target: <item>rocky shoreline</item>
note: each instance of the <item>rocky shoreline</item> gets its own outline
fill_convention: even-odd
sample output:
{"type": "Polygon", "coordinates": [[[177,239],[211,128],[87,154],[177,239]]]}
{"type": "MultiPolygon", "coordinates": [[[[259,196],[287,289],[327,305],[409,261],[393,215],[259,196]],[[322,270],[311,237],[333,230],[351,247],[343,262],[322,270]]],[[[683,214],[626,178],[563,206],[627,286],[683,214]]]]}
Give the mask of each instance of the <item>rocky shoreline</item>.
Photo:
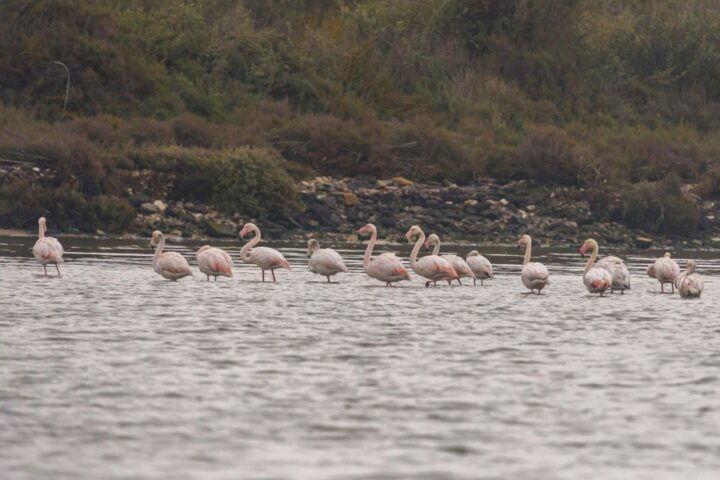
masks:
{"type": "MultiPolygon", "coordinates": [[[[525,181],[516,181],[503,184],[487,178],[476,179],[472,184],[460,186],[450,183],[418,183],[399,176],[391,179],[318,177],[297,184],[305,211],[291,215],[271,215],[261,218],[253,218],[237,214],[229,216],[204,204],[155,198],[142,191],[142,181],[127,189],[127,198],[135,210],[134,227],[122,237],[147,237],[157,228],[169,236],[197,239],[209,237],[236,238],[243,222],[253,221],[261,227],[265,238],[276,240],[301,240],[314,236],[327,241],[357,241],[356,229],[369,222],[377,224],[382,240],[404,242],[403,235],[411,225],[418,224],[428,233],[438,233],[444,241],[465,242],[482,245],[513,245],[522,234],[529,233],[541,245],[576,246],[589,237],[596,238],[601,244],[621,248],[720,248],[720,202],[702,200],[689,194],[701,213],[700,230],[693,236],[665,237],[630,228],[614,220],[622,202],[622,192],[536,185],[525,181]]],[[[21,168],[35,182],[52,175],[51,171],[21,168]]],[[[98,229],[96,236],[107,236],[106,232],[98,229]]],[[[64,231],[63,234],[80,234],[80,231],[64,231]]],[[[143,177],[140,171],[134,177],[143,177]]],[[[22,172],[8,172],[17,175],[22,172]]]]}

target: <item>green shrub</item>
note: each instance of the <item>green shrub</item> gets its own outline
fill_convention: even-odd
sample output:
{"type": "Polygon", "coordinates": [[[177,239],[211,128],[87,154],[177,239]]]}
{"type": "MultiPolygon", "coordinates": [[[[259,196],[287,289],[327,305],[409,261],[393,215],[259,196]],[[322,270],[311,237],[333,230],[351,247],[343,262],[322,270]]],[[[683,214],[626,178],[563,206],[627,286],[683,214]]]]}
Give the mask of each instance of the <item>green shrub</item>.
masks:
{"type": "Polygon", "coordinates": [[[104,195],[99,195],[93,199],[91,203],[98,221],[96,227],[110,233],[120,233],[126,231],[131,228],[135,215],[135,210],[127,200],[112,196],[104,195]]]}
{"type": "Polygon", "coordinates": [[[695,203],[682,195],[678,178],[671,176],[660,182],[644,182],[628,187],[628,192],[623,199],[622,213],[621,220],[630,227],[640,228],[647,231],[679,236],[688,236],[696,231],[699,223],[699,212],[695,203]]]}

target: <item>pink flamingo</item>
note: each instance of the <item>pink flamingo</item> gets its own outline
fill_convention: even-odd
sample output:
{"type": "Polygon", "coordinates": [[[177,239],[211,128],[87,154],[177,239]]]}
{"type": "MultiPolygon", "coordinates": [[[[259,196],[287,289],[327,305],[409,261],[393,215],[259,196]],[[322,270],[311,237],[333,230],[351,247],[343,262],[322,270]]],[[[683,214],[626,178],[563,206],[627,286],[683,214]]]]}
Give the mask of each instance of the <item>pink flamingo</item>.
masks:
{"type": "Polygon", "coordinates": [[[254,248],[261,240],[261,233],[258,227],[252,223],[245,224],[240,232],[240,239],[252,231],[255,235],[251,241],[245,244],[241,250],[240,255],[241,260],[245,263],[252,263],[261,268],[262,274],[262,281],[265,282],[265,271],[270,269],[274,283],[276,280],[274,270],[280,268],[290,269],[289,263],[285,258],[278,250],[266,247],[260,247],[254,248]]]}
{"type": "Polygon", "coordinates": [[[410,255],[410,264],[412,269],[418,274],[427,279],[425,286],[429,287],[430,284],[439,280],[446,280],[450,285],[453,280],[458,280],[458,275],[450,263],[445,259],[437,255],[427,255],[418,260],[417,255],[426,238],[424,232],[417,226],[412,226],[405,235],[408,241],[412,243],[417,236],[417,240],[410,255]]]}
{"type": "MultiPolygon", "coordinates": [[[[465,278],[463,277],[472,278],[476,283],[476,277],[474,273],[467,263],[460,257],[456,255],[442,255],[441,257],[449,262],[454,269],[458,276],[458,283],[462,285],[460,278],[465,278]]],[[[433,245],[434,245],[433,255],[439,255],[440,247],[440,241],[438,235],[432,233],[427,239],[424,245],[426,249],[433,245]]]]}
{"type": "Polygon", "coordinates": [[[58,240],[53,237],[46,237],[46,221],[45,217],[40,217],[38,221],[39,228],[38,235],[38,239],[34,245],[33,250],[33,254],[35,258],[43,267],[45,276],[48,276],[46,266],[50,263],[55,264],[59,277],[62,277],[58,264],[63,262],[64,249],[58,240]]]}
{"type": "Polygon", "coordinates": [[[593,239],[589,239],[584,242],[579,251],[583,258],[587,250],[592,248],[592,253],[585,267],[583,274],[583,281],[587,289],[591,293],[599,293],[601,297],[612,285],[612,276],[608,270],[595,266],[595,262],[597,258],[599,249],[597,242],[593,239]]]}
{"type": "Polygon", "coordinates": [[[549,273],[547,269],[542,263],[534,262],[530,262],[531,258],[532,238],[528,235],[523,235],[518,242],[518,248],[525,247],[525,252],[521,274],[521,278],[524,285],[534,293],[534,290],[538,290],[538,296],[542,289],[546,287],[549,283],[549,273]]]}
{"type": "Polygon", "coordinates": [[[186,276],[192,276],[192,272],[187,261],[183,256],[176,252],[163,252],[165,244],[165,240],[161,231],[154,231],[151,240],[151,246],[156,248],[153,260],[153,267],[154,271],[163,277],[172,281],[176,281],[186,276]]]}
{"type": "Polygon", "coordinates": [[[480,254],[476,249],[467,254],[466,261],[468,265],[474,273],[476,277],[474,280],[474,285],[476,285],[476,279],[481,279],[481,287],[484,283],[484,279],[490,279],[494,278],[493,268],[492,265],[487,258],[480,254]]]}
{"type": "Polygon", "coordinates": [[[403,266],[399,258],[393,253],[385,253],[373,258],[372,255],[373,249],[377,240],[377,230],[374,224],[369,223],[358,230],[358,234],[365,236],[370,235],[371,237],[365,252],[363,260],[364,269],[368,276],[386,283],[386,286],[392,286],[392,283],[398,282],[404,280],[410,280],[410,275],[403,266]]]}
{"type": "Polygon", "coordinates": [[[677,281],[678,292],[682,298],[692,298],[701,296],[704,286],[702,278],[697,274],[694,273],[696,265],[694,260],[687,260],[687,270],[678,276],[677,281]]]}
{"type": "Polygon", "coordinates": [[[196,252],[196,257],[198,265],[200,271],[207,276],[207,281],[209,281],[210,276],[214,276],[216,282],[218,276],[222,276],[232,278],[233,274],[232,270],[233,264],[231,257],[227,252],[221,249],[205,245],[196,252]]]}
{"type": "Polygon", "coordinates": [[[308,265],[308,269],[313,273],[326,276],[328,283],[332,283],[330,277],[339,273],[348,271],[340,254],[333,249],[329,248],[321,249],[319,243],[315,238],[308,240],[308,247],[307,254],[309,258],[308,265]]]}
{"type": "Polygon", "coordinates": [[[677,277],[680,273],[680,269],[677,263],[671,257],[671,252],[666,252],[663,257],[658,258],[654,263],[652,270],[654,274],[654,278],[656,278],[661,285],[661,292],[664,292],[664,284],[669,283],[671,284],[671,293],[674,293],[674,287],[677,277]]]}
{"type": "Polygon", "coordinates": [[[596,262],[596,267],[605,269],[609,272],[612,278],[612,283],[609,291],[613,294],[615,290],[619,290],[623,295],[625,290],[630,290],[630,273],[624,261],[618,257],[614,256],[607,256],[596,262]]]}

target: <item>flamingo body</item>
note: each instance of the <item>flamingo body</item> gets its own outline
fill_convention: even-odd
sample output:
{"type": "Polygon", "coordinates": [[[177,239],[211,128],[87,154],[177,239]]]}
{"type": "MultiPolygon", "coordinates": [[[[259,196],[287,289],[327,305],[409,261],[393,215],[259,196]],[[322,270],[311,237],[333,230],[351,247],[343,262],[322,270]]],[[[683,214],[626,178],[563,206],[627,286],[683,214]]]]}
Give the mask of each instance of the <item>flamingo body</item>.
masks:
{"type": "Polygon", "coordinates": [[[609,271],[603,268],[595,267],[591,267],[583,276],[583,281],[589,293],[596,293],[602,296],[607,290],[611,288],[612,282],[612,277],[609,271]]]}
{"type": "MultiPolygon", "coordinates": [[[[458,283],[461,284],[460,278],[472,278],[476,281],[476,276],[465,261],[465,260],[458,256],[451,254],[441,255],[441,258],[447,261],[453,268],[457,276],[458,283]]],[[[434,247],[432,255],[436,256],[439,255],[440,247],[440,240],[437,234],[431,234],[425,243],[425,247],[429,248],[430,245],[434,245],[434,247]]]]}
{"type": "Polygon", "coordinates": [[[661,291],[664,292],[664,284],[671,283],[671,291],[674,292],[674,288],[677,278],[680,273],[680,269],[677,263],[671,257],[671,255],[668,251],[664,256],[657,259],[653,265],[654,278],[656,278],[661,285],[661,291]]]}
{"type": "Polygon", "coordinates": [[[231,277],[233,276],[232,268],[233,264],[231,257],[227,252],[221,249],[212,247],[206,245],[200,248],[196,253],[196,257],[199,270],[207,276],[207,280],[209,281],[210,276],[214,276],[216,282],[218,276],[231,277]]]}
{"type": "Polygon", "coordinates": [[[410,264],[412,269],[421,276],[427,279],[426,288],[432,283],[441,280],[446,280],[449,284],[454,280],[458,280],[458,274],[448,260],[443,258],[438,255],[427,255],[417,260],[417,255],[426,238],[424,232],[417,226],[412,226],[405,235],[410,243],[417,237],[417,239],[410,255],[410,264]]]}
{"type": "Polygon", "coordinates": [[[176,252],[163,252],[165,241],[163,234],[159,231],[155,231],[152,236],[151,245],[156,248],[153,263],[153,270],[164,278],[175,281],[187,276],[192,276],[192,272],[187,261],[183,256],[176,252]]]}
{"type": "Polygon", "coordinates": [[[404,267],[400,259],[394,253],[384,253],[375,257],[372,256],[374,246],[377,241],[377,227],[373,224],[369,223],[358,230],[358,234],[371,236],[363,258],[363,266],[366,273],[369,277],[385,282],[386,286],[390,287],[394,283],[405,280],[410,280],[410,276],[408,272],[404,267]]]}
{"type": "Polygon", "coordinates": [[[49,264],[55,264],[59,276],[61,276],[58,264],[63,263],[64,249],[59,241],[55,237],[45,237],[46,227],[46,219],[42,217],[38,220],[39,230],[38,239],[33,247],[33,255],[38,262],[43,266],[45,276],[47,276],[47,271],[46,266],[49,264]]]}
{"type": "Polygon", "coordinates": [[[695,267],[695,263],[693,260],[689,260],[687,270],[679,275],[677,279],[677,286],[679,294],[683,298],[693,298],[700,297],[704,288],[704,284],[702,279],[699,275],[694,273],[695,267]]]}
{"type": "Polygon", "coordinates": [[[348,271],[340,254],[333,249],[328,248],[320,249],[317,240],[311,239],[308,243],[308,254],[310,257],[308,263],[308,269],[313,273],[327,277],[329,283],[330,277],[339,273],[348,271]]]}
{"type": "Polygon", "coordinates": [[[626,290],[630,290],[630,273],[624,261],[618,257],[614,256],[608,256],[596,262],[596,266],[606,270],[609,272],[612,279],[612,283],[610,288],[611,293],[618,289],[622,294],[626,290]]]}
{"type": "Polygon", "coordinates": [[[549,283],[549,273],[547,269],[542,263],[536,262],[531,262],[532,238],[528,235],[523,235],[518,242],[518,248],[526,247],[523,262],[523,267],[521,271],[521,278],[522,282],[526,288],[530,289],[533,294],[535,289],[540,295],[542,289],[546,287],[549,283]]]}
{"type": "Polygon", "coordinates": [[[466,261],[467,265],[471,268],[477,279],[480,279],[482,286],[484,279],[492,279],[494,275],[492,265],[487,258],[480,254],[476,249],[467,254],[466,261]]]}
{"type": "Polygon", "coordinates": [[[274,270],[281,268],[290,269],[289,263],[285,258],[278,250],[267,247],[255,247],[261,240],[261,233],[258,227],[252,223],[246,223],[240,233],[241,238],[251,232],[255,232],[255,237],[249,242],[244,245],[240,253],[241,260],[246,263],[252,263],[256,265],[261,269],[263,283],[265,280],[265,271],[270,269],[274,283],[276,280],[274,270]]]}

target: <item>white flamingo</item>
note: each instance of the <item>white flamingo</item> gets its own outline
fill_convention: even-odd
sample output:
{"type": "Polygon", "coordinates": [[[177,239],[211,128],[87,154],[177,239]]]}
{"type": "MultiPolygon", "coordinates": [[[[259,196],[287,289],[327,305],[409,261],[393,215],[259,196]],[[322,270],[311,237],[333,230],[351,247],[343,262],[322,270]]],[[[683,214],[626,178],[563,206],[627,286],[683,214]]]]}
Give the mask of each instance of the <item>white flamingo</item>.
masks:
{"type": "Polygon", "coordinates": [[[176,281],[186,276],[192,276],[192,272],[187,261],[183,256],[176,252],[163,252],[165,244],[164,235],[159,231],[154,231],[151,240],[151,246],[156,248],[153,260],[153,267],[154,271],[163,277],[172,281],[176,281]]]}
{"type": "Polygon", "coordinates": [[[599,249],[597,242],[593,239],[589,239],[584,242],[579,251],[583,258],[588,249],[592,249],[592,253],[587,263],[583,272],[583,281],[587,289],[591,293],[598,293],[601,297],[612,286],[612,276],[608,270],[595,266],[595,262],[597,258],[599,249]]]}
{"type": "Polygon", "coordinates": [[[518,242],[518,248],[525,247],[525,251],[521,276],[522,281],[525,287],[529,289],[534,294],[534,290],[538,290],[539,295],[542,289],[546,287],[549,283],[549,273],[547,269],[542,263],[536,262],[530,262],[531,258],[532,238],[528,235],[523,235],[518,242]]]}
{"type": "Polygon", "coordinates": [[[630,273],[624,261],[618,257],[614,256],[607,256],[596,262],[595,266],[607,270],[610,274],[612,278],[612,283],[610,288],[610,292],[613,293],[618,289],[623,295],[625,290],[630,290],[630,273]]]}
{"type": "Polygon", "coordinates": [[[261,268],[262,274],[262,281],[265,282],[265,271],[270,269],[274,283],[276,280],[274,270],[280,268],[290,269],[289,263],[285,258],[278,250],[266,247],[255,247],[261,240],[261,233],[258,227],[252,223],[245,224],[240,232],[240,239],[251,232],[255,233],[254,238],[243,246],[240,253],[241,260],[245,263],[252,263],[261,268]]]}
{"type": "MultiPolygon", "coordinates": [[[[661,285],[661,292],[664,292],[664,284],[669,283],[671,286],[671,292],[674,293],[674,288],[677,277],[680,273],[679,265],[671,257],[671,252],[666,252],[663,257],[658,258],[653,264],[652,273],[661,285]]],[[[650,274],[650,269],[648,269],[648,273],[650,274]]]]}
{"type": "Polygon", "coordinates": [[[231,257],[227,252],[221,249],[205,245],[196,252],[196,257],[198,265],[200,271],[207,276],[207,281],[212,275],[217,282],[217,276],[222,276],[232,278],[233,274],[232,270],[233,264],[231,257]]]}
{"type": "Polygon", "coordinates": [[[696,266],[695,260],[687,260],[687,270],[679,275],[677,279],[677,286],[680,296],[684,298],[693,298],[701,296],[704,286],[703,280],[699,275],[694,273],[696,266]]]}
{"type": "Polygon", "coordinates": [[[417,239],[410,255],[410,264],[412,269],[421,276],[427,279],[425,286],[429,287],[430,284],[439,280],[446,280],[450,285],[453,280],[458,279],[458,276],[451,264],[445,259],[437,255],[427,255],[418,260],[417,255],[426,238],[424,232],[417,226],[412,226],[405,235],[410,244],[417,239]]]}
{"type": "Polygon", "coordinates": [[[63,262],[64,249],[58,240],[53,237],[46,237],[45,234],[47,230],[45,217],[40,217],[38,221],[38,239],[35,244],[32,251],[35,258],[43,267],[45,276],[48,276],[46,268],[47,264],[54,264],[58,273],[58,277],[62,277],[58,264],[63,262]]]}
{"type": "Polygon", "coordinates": [[[482,287],[484,279],[490,279],[494,278],[493,267],[489,260],[484,256],[480,254],[476,249],[467,254],[466,259],[467,264],[471,268],[475,275],[474,284],[476,284],[476,279],[480,279],[482,287]]]}
{"type": "Polygon", "coordinates": [[[309,258],[308,267],[311,272],[321,275],[326,276],[328,283],[332,283],[330,277],[339,273],[348,271],[340,254],[333,249],[329,248],[321,249],[319,243],[316,239],[309,239],[307,253],[309,258]]]}
{"type": "Polygon", "coordinates": [[[403,266],[399,258],[393,253],[385,253],[373,258],[372,254],[374,246],[377,240],[377,230],[374,224],[369,223],[358,230],[358,234],[365,236],[370,235],[371,237],[366,249],[363,260],[364,269],[368,276],[386,283],[386,286],[390,286],[394,283],[404,280],[410,280],[410,275],[403,266]]]}
{"type": "MultiPolygon", "coordinates": [[[[458,283],[462,285],[460,278],[472,278],[476,283],[476,276],[468,264],[460,257],[456,255],[442,255],[441,257],[446,260],[451,264],[458,276],[458,283]]],[[[438,235],[434,234],[430,234],[425,243],[425,248],[429,248],[432,244],[434,247],[432,254],[435,255],[439,255],[440,247],[440,241],[438,235]]]]}

